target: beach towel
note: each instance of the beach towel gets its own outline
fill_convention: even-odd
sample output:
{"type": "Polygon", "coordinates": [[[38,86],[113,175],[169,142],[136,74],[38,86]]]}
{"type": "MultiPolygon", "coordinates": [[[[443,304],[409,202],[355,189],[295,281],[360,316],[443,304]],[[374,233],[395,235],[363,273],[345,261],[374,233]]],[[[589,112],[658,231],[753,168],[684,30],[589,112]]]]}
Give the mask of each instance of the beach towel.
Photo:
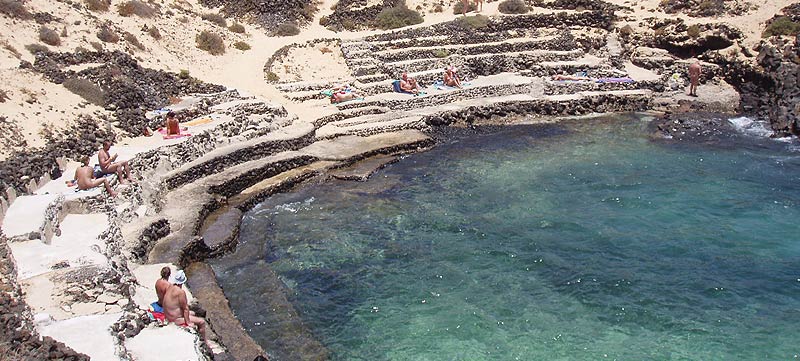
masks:
{"type": "Polygon", "coordinates": [[[180,133],[182,134],[163,135],[163,139],[176,139],[184,137],[188,137],[192,135],[188,133],[180,133]]]}
{"type": "Polygon", "coordinates": [[[631,83],[635,82],[634,80],[629,77],[608,77],[604,78],[599,78],[595,81],[598,83],[631,83]]]}
{"type": "Polygon", "coordinates": [[[334,103],[332,104],[339,105],[344,104],[352,102],[360,101],[364,101],[366,99],[362,97],[359,98],[356,98],[340,102],[334,103]]]}
{"type": "Polygon", "coordinates": [[[400,80],[396,80],[392,82],[393,91],[398,93],[411,94],[413,95],[413,93],[402,90],[400,86],[400,80]]]}
{"type": "Polygon", "coordinates": [[[209,117],[204,117],[196,119],[184,123],[180,123],[180,125],[185,126],[193,126],[205,124],[213,121],[214,120],[209,117]]]}
{"type": "Polygon", "coordinates": [[[149,306],[147,310],[148,317],[152,320],[151,321],[157,322],[160,324],[166,324],[167,322],[165,314],[163,312],[163,308],[156,302],[152,302],[149,306]]]}

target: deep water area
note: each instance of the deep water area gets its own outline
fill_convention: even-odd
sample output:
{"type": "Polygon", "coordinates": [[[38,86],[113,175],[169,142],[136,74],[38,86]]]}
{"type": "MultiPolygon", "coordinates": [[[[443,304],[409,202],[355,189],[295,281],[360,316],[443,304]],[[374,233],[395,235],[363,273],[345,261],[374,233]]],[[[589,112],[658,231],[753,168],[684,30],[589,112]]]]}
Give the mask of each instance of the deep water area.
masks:
{"type": "Polygon", "coordinates": [[[282,343],[267,336],[274,327],[258,288],[267,266],[276,272],[289,291],[288,297],[314,336],[330,350],[332,360],[647,360],[793,359],[800,354],[800,154],[795,144],[766,138],[751,131],[713,143],[652,140],[645,116],[629,114],[540,125],[512,126],[486,134],[455,138],[427,152],[411,155],[377,173],[367,182],[333,181],[274,196],[244,215],[238,250],[211,263],[236,315],[256,341],[280,360],[282,343]]]}

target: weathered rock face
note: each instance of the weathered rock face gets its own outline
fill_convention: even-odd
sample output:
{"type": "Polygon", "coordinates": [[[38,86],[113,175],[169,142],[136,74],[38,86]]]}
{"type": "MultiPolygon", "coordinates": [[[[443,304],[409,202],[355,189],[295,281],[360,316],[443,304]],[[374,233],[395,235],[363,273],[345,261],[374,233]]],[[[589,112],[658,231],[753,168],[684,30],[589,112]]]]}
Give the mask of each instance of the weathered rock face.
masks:
{"type": "Polygon", "coordinates": [[[222,7],[221,13],[229,17],[241,17],[253,19],[257,23],[269,30],[274,29],[277,25],[285,23],[291,23],[304,24],[312,20],[317,10],[316,4],[312,1],[308,0],[201,0],[200,3],[207,7],[213,8],[222,7]]]}
{"type": "Polygon", "coordinates": [[[659,6],[664,12],[673,14],[678,13],[684,13],[690,16],[697,17],[706,17],[717,16],[725,14],[732,15],[741,15],[746,13],[753,9],[753,5],[745,1],[737,0],[730,1],[722,0],[666,0],[660,2],[659,6]]]}
{"type": "Polygon", "coordinates": [[[551,2],[542,3],[537,6],[553,9],[578,10],[591,10],[608,12],[612,12],[620,10],[632,10],[629,8],[613,4],[600,0],[556,0],[551,2]]]}
{"type": "Polygon", "coordinates": [[[0,234],[0,358],[27,360],[48,360],[52,359],[69,360],[89,360],[88,356],[76,352],[62,343],[54,340],[50,337],[41,337],[34,331],[30,311],[24,302],[22,292],[16,281],[16,270],[6,245],[6,238],[0,234]]]}
{"type": "Polygon", "coordinates": [[[692,141],[709,142],[718,141],[724,139],[729,139],[737,136],[736,131],[728,121],[726,116],[720,114],[692,112],[690,113],[668,114],[660,118],[653,121],[650,125],[653,130],[654,137],[661,139],[668,139],[676,141],[692,141]]]}
{"type": "Polygon", "coordinates": [[[103,93],[103,105],[109,110],[113,111],[117,126],[132,135],[140,135],[148,122],[144,115],[147,110],[158,109],[169,104],[170,97],[176,97],[192,93],[213,93],[223,91],[223,86],[204,83],[191,77],[144,68],[128,54],[119,51],[109,52],[84,52],[60,53],[43,52],[37,53],[36,59],[33,65],[23,63],[22,67],[30,67],[43,74],[52,82],[60,84],[69,79],[84,79],[101,88],[103,93]],[[69,66],[90,63],[102,63],[101,66],[85,69],[78,72],[63,69],[69,66]]]}
{"type": "Polygon", "coordinates": [[[698,55],[708,51],[724,49],[729,47],[744,37],[741,31],[733,27],[723,23],[696,24],[688,27],[682,19],[650,19],[650,28],[654,30],[653,34],[644,36],[643,43],[648,46],[665,49],[671,53],[683,58],[698,55]]]}
{"type": "Polygon", "coordinates": [[[757,59],[759,65],[763,67],[765,77],[770,81],[764,82],[773,86],[769,90],[760,93],[762,101],[760,111],[766,113],[776,133],[800,135],[800,37],[796,37],[794,41],[790,43],[776,38],[773,43],[763,44],[757,59]]]}

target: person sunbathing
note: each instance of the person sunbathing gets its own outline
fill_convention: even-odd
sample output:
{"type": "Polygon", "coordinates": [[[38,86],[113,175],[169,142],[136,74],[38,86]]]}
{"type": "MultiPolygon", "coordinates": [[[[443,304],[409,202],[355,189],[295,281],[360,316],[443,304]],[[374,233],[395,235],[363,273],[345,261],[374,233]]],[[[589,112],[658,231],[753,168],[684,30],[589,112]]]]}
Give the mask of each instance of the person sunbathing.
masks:
{"type": "Polygon", "coordinates": [[[171,270],[168,266],[164,266],[160,272],[161,278],[156,281],[155,286],[158,301],[157,302],[158,306],[162,308],[163,312],[163,302],[164,296],[166,292],[171,285],[169,281],[171,270]]]}
{"type": "Polygon", "coordinates": [[[452,87],[462,88],[461,82],[456,72],[457,68],[450,66],[445,69],[444,79],[443,80],[444,85],[452,87]]]}
{"type": "Polygon", "coordinates": [[[130,166],[127,161],[114,162],[118,158],[118,154],[110,155],[109,150],[111,146],[111,141],[104,141],[101,149],[98,154],[98,159],[102,173],[105,174],[116,174],[121,184],[125,184],[125,181],[134,182],[130,173],[130,166]],[[123,179],[123,173],[125,176],[123,179]]]}
{"type": "Polygon", "coordinates": [[[589,81],[593,80],[592,78],[584,75],[571,75],[561,74],[557,74],[552,76],[552,80],[560,81],[564,80],[575,81],[589,81]]]}
{"type": "Polygon", "coordinates": [[[416,95],[420,93],[421,91],[417,82],[415,78],[408,76],[407,72],[403,72],[401,76],[401,80],[399,86],[401,91],[416,95]]]}
{"type": "Polygon", "coordinates": [[[80,190],[87,190],[98,186],[102,184],[111,197],[116,197],[117,193],[111,188],[107,178],[103,177],[98,179],[94,179],[94,171],[93,167],[89,166],[89,157],[84,155],[81,159],[82,166],[77,169],[75,173],[75,178],[77,182],[77,188],[80,190]]]}
{"type": "Polygon", "coordinates": [[[332,93],[330,97],[330,102],[334,104],[361,98],[359,94],[354,91],[337,91],[332,93]]]}
{"type": "Polygon", "coordinates": [[[166,291],[162,304],[165,316],[167,321],[175,323],[180,326],[196,326],[199,334],[206,343],[206,323],[203,318],[193,315],[189,309],[187,297],[185,292],[181,287],[186,281],[186,274],[181,270],[177,270],[171,280],[172,285],[166,291]]]}

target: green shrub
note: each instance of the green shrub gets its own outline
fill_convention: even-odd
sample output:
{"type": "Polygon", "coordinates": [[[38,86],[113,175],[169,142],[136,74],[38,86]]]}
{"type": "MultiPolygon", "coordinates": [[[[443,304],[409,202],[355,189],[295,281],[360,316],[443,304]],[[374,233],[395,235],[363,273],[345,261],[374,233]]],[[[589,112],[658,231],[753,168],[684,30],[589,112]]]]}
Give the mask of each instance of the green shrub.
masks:
{"type": "Polygon", "coordinates": [[[530,10],[523,0],[505,0],[499,4],[498,9],[501,13],[512,14],[525,14],[530,10]]]}
{"type": "Polygon", "coordinates": [[[100,11],[104,12],[109,10],[110,4],[110,0],[84,0],[84,4],[85,3],[88,10],[93,11],[100,11]]]}
{"type": "Polygon", "coordinates": [[[99,31],[98,30],[97,38],[102,41],[105,42],[115,43],[119,41],[119,36],[107,25],[103,25],[99,31]]]}
{"type": "MultiPolygon", "coordinates": [[[[453,13],[457,15],[460,14],[464,13],[463,9],[464,5],[464,2],[460,0],[457,0],[453,7],[453,13]]],[[[467,11],[465,12],[471,12],[477,10],[477,8],[476,4],[471,1],[468,1],[467,7],[467,11]]]]}
{"type": "Polygon", "coordinates": [[[469,30],[473,30],[486,28],[488,26],[489,18],[485,16],[481,15],[475,15],[473,16],[468,16],[460,17],[456,20],[459,25],[463,28],[469,30]]]}
{"type": "Polygon", "coordinates": [[[692,38],[696,38],[700,36],[700,29],[698,25],[696,24],[692,25],[687,28],[687,35],[691,37],[692,38]]]}
{"type": "Polygon", "coordinates": [[[241,41],[239,41],[233,44],[233,45],[236,49],[244,51],[252,49],[251,48],[251,47],[248,43],[241,41]]]}
{"type": "Polygon", "coordinates": [[[190,74],[189,70],[185,69],[181,69],[178,75],[178,77],[182,79],[186,79],[190,78],[190,74]]]}
{"type": "Polygon", "coordinates": [[[145,50],[145,46],[139,42],[135,35],[129,32],[125,32],[123,38],[124,36],[125,41],[132,45],[141,50],[145,50]]]}
{"type": "Polygon", "coordinates": [[[54,46],[58,46],[62,43],[60,37],[56,31],[45,26],[42,26],[39,31],[39,40],[48,45],[54,46]]]}
{"type": "Polygon", "coordinates": [[[117,6],[119,15],[126,17],[133,15],[136,15],[140,17],[147,18],[154,16],[156,14],[156,10],[148,4],[138,0],[132,0],[122,3],[117,6]]]}
{"type": "Polygon", "coordinates": [[[153,38],[157,40],[160,40],[162,37],[158,28],[154,26],[151,26],[146,29],[147,33],[153,38]]]}
{"type": "Polygon", "coordinates": [[[437,49],[433,51],[433,55],[438,58],[445,58],[449,56],[450,54],[448,50],[446,49],[437,49]]]}
{"type": "Polygon", "coordinates": [[[276,29],[274,33],[274,35],[279,36],[292,36],[296,35],[300,33],[300,29],[294,24],[290,23],[284,23],[279,25],[276,29]]]}
{"type": "Polygon", "coordinates": [[[24,7],[23,1],[17,0],[0,0],[0,13],[5,14],[10,17],[24,20],[31,19],[33,15],[24,7]]]}
{"type": "Polygon", "coordinates": [[[321,16],[318,22],[320,26],[327,27],[330,23],[330,18],[327,16],[321,16]]]}
{"type": "Polygon", "coordinates": [[[48,47],[40,44],[29,44],[25,46],[25,49],[29,51],[31,54],[36,55],[37,53],[44,52],[49,52],[50,50],[48,47]]]}
{"type": "Polygon", "coordinates": [[[208,52],[213,55],[220,55],[225,53],[225,46],[222,38],[218,35],[208,31],[204,30],[196,36],[196,40],[197,48],[204,50],[208,52]]]}
{"type": "Polygon", "coordinates": [[[245,33],[245,28],[242,24],[236,23],[232,23],[228,28],[231,32],[238,33],[245,33]]]}
{"type": "Polygon", "coordinates": [[[385,30],[398,28],[421,23],[423,22],[422,16],[416,11],[410,9],[403,5],[384,9],[377,15],[375,22],[375,27],[385,30]]]}
{"type": "Polygon", "coordinates": [[[266,73],[266,77],[267,81],[273,82],[277,82],[279,79],[278,75],[271,71],[267,71],[266,73]]]}
{"type": "Polygon", "coordinates": [[[105,104],[105,93],[100,87],[89,80],[80,78],[69,78],[63,81],[63,86],[73,93],[78,95],[90,103],[101,106],[105,104]]]}
{"type": "Polygon", "coordinates": [[[221,27],[226,27],[227,23],[226,19],[222,16],[218,14],[214,13],[207,13],[207,14],[200,15],[202,19],[210,22],[221,27]]]}
{"type": "Polygon", "coordinates": [[[790,18],[786,16],[781,16],[772,20],[772,21],[766,28],[762,34],[762,37],[766,38],[772,36],[778,36],[783,35],[790,36],[794,36],[800,33],[800,23],[795,22],[790,18]]]}

